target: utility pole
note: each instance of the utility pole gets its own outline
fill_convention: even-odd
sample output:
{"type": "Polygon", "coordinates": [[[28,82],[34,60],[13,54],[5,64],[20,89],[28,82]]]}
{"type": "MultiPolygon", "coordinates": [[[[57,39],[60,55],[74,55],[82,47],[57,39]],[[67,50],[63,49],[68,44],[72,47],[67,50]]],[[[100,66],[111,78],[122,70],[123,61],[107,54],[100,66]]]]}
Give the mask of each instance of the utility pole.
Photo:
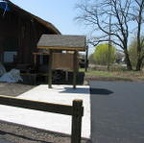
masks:
{"type": "Polygon", "coordinates": [[[112,9],[111,0],[110,1],[110,6],[111,6],[110,10],[109,23],[109,33],[108,46],[108,58],[107,69],[109,72],[110,68],[111,56],[111,26],[112,14],[111,15],[112,9]]]}

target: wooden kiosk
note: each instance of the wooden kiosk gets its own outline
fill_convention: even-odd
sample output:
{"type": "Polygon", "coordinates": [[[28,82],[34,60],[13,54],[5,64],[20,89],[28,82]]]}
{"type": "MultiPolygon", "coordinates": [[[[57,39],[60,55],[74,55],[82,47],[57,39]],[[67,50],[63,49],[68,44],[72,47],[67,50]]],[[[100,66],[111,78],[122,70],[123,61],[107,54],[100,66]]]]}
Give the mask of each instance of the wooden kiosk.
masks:
{"type": "Polygon", "coordinates": [[[45,34],[43,35],[42,35],[37,45],[37,48],[45,50],[43,49],[49,50],[49,68],[48,73],[49,77],[48,80],[48,84],[49,88],[52,88],[52,70],[56,69],[60,69],[69,70],[73,71],[73,88],[76,88],[76,77],[78,70],[79,66],[78,53],[80,51],[85,51],[86,49],[86,37],[84,36],[80,36],[62,35],[51,35],[45,34]]]}

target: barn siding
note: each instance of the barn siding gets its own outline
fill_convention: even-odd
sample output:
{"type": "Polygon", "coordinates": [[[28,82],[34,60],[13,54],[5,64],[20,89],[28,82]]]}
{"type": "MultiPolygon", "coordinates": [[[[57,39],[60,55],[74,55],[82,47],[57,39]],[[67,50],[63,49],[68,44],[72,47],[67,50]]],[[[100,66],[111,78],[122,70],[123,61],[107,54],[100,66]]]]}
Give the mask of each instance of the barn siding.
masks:
{"type": "Polygon", "coordinates": [[[22,15],[13,11],[7,12],[3,17],[3,12],[4,11],[0,10],[0,59],[2,63],[4,60],[4,51],[6,50],[4,45],[5,45],[6,40],[12,38],[17,40],[14,40],[18,42],[15,44],[19,46],[18,47],[17,52],[18,52],[17,59],[17,63],[22,64],[32,64],[33,62],[33,52],[36,52],[36,45],[38,41],[42,34],[53,34],[48,29],[31,17],[28,17],[28,15],[22,15]]]}

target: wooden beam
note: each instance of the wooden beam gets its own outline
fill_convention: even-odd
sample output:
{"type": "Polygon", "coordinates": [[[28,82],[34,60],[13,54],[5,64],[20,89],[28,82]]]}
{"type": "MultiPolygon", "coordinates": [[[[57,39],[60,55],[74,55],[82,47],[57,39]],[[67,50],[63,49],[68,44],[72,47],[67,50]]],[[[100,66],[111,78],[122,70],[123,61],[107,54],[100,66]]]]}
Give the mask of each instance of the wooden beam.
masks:
{"type": "Polygon", "coordinates": [[[73,62],[73,87],[75,90],[76,86],[76,81],[78,66],[77,68],[78,56],[78,51],[74,51],[73,62]]]}
{"type": "Polygon", "coordinates": [[[73,51],[77,50],[78,51],[85,51],[86,50],[85,47],[69,47],[55,46],[57,47],[53,46],[39,46],[36,48],[41,49],[45,49],[49,50],[53,49],[54,50],[60,50],[73,51]]]}
{"type": "Polygon", "coordinates": [[[13,97],[4,96],[0,96],[0,104],[2,105],[6,105],[15,107],[19,107],[23,108],[36,110],[50,112],[58,113],[68,115],[72,115],[72,111],[71,106],[63,105],[56,104],[43,102],[28,100],[15,98],[13,97]]]}
{"type": "Polygon", "coordinates": [[[49,57],[49,61],[48,74],[48,87],[51,88],[52,88],[52,62],[53,58],[52,60],[53,55],[52,57],[53,51],[52,50],[48,51],[50,52],[49,57]]]}

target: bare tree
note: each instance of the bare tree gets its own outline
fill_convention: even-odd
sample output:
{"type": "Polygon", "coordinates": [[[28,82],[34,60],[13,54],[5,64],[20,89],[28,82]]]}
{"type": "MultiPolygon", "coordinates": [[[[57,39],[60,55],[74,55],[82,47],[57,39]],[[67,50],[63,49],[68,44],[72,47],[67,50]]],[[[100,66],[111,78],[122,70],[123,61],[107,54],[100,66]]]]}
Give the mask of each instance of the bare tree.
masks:
{"type": "Polygon", "coordinates": [[[144,25],[144,0],[134,0],[133,6],[132,8],[134,12],[131,13],[131,14],[133,18],[134,23],[135,21],[136,29],[136,39],[137,43],[136,41],[137,45],[136,47],[137,51],[137,59],[136,70],[141,70],[142,64],[143,64],[144,54],[144,37],[143,28],[142,28],[144,25]]]}
{"type": "Polygon", "coordinates": [[[93,39],[91,42],[95,45],[96,45],[101,42],[111,40],[111,44],[112,43],[120,47],[124,51],[127,68],[128,70],[132,70],[132,67],[131,62],[129,56],[128,49],[129,29],[129,23],[130,23],[132,19],[132,15],[130,14],[132,2],[132,0],[124,0],[126,1],[120,0],[86,0],[88,1],[84,1],[77,5],[77,9],[80,10],[79,14],[76,18],[76,20],[82,21],[85,24],[92,27],[92,28],[96,35],[97,33],[97,38],[93,39]],[[109,23],[109,18],[111,15],[111,23],[109,23]],[[109,30],[109,28],[111,25],[111,30],[109,30]],[[113,38],[109,38],[110,35],[113,38]]]}

